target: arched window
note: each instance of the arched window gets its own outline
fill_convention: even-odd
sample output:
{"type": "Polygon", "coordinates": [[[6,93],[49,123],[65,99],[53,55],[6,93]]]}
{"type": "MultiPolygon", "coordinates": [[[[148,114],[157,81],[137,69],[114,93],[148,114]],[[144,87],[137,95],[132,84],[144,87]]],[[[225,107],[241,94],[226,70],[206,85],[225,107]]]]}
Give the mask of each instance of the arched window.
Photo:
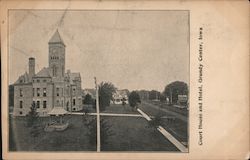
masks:
{"type": "Polygon", "coordinates": [[[56,76],[56,72],[57,72],[56,66],[53,66],[52,70],[53,74],[53,76],[56,76]]]}

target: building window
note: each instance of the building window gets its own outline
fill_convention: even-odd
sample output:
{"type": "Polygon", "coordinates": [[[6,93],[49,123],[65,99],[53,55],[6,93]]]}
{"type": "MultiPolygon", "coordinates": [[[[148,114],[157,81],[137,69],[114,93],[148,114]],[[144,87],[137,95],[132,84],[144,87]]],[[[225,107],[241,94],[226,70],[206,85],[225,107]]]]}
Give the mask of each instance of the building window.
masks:
{"type": "Polygon", "coordinates": [[[38,84],[40,81],[38,78],[37,80],[38,84]]]}
{"type": "Polygon", "coordinates": [[[43,88],[43,96],[46,97],[46,88],[43,88]]]}
{"type": "Polygon", "coordinates": [[[74,98],[73,101],[73,106],[75,106],[75,102],[76,103],[74,98]]]}
{"type": "Polygon", "coordinates": [[[46,79],[44,79],[43,82],[46,82],[46,79]]]}
{"type": "Polygon", "coordinates": [[[22,81],[24,80],[20,80],[20,83],[24,82],[22,81]]]}
{"type": "Polygon", "coordinates": [[[20,101],[20,108],[23,108],[23,101],[20,101]]]}
{"type": "Polygon", "coordinates": [[[33,88],[33,89],[32,93],[34,98],[35,95],[35,88],[33,88]]]}
{"type": "Polygon", "coordinates": [[[40,101],[37,101],[37,108],[40,108],[40,101]]]}
{"type": "Polygon", "coordinates": [[[23,91],[24,90],[20,89],[20,97],[23,97],[23,91]]]}
{"type": "Polygon", "coordinates": [[[56,88],[56,95],[59,96],[59,88],[56,88]]]}
{"type": "Polygon", "coordinates": [[[45,101],[43,101],[43,108],[46,108],[47,106],[47,102],[45,101]]]}
{"type": "Polygon", "coordinates": [[[37,95],[39,98],[40,94],[40,88],[37,88],[37,95]]]}
{"type": "Polygon", "coordinates": [[[22,115],[22,111],[20,111],[19,114],[22,115]]]}

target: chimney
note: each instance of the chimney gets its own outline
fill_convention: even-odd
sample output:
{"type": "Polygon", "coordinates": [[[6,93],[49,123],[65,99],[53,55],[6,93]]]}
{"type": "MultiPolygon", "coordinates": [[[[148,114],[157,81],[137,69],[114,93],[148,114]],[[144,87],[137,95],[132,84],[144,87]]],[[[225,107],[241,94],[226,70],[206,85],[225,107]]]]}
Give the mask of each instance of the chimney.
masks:
{"type": "Polygon", "coordinates": [[[35,75],[35,58],[31,57],[29,59],[29,76],[32,77],[35,75]]]}

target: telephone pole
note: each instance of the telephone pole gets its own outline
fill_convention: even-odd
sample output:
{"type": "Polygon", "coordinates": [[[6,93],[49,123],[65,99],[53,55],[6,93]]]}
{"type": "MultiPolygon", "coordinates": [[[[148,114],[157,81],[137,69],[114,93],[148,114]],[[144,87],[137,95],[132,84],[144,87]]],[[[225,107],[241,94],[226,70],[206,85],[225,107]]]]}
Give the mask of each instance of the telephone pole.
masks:
{"type": "Polygon", "coordinates": [[[96,77],[94,77],[96,90],[96,105],[97,119],[97,152],[100,152],[101,145],[100,138],[100,119],[99,104],[99,100],[98,85],[96,77]]]}

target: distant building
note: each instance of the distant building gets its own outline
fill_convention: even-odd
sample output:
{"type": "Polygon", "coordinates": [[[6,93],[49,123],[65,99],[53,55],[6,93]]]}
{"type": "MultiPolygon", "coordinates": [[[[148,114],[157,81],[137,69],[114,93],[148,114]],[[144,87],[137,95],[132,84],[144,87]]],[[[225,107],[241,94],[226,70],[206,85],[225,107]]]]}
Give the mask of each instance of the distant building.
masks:
{"type": "Polygon", "coordinates": [[[143,100],[149,100],[149,92],[151,91],[144,90],[140,90],[136,92],[139,94],[139,95],[142,101],[143,100]]]}
{"type": "Polygon", "coordinates": [[[122,104],[124,100],[125,105],[126,104],[128,104],[128,93],[129,91],[125,89],[126,90],[117,90],[112,96],[113,99],[111,100],[111,104],[122,104]]]}
{"type": "Polygon", "coordinates": [[[65,74],[65,45],[58,31],[56,31],[50,40],[48,44],[49,50],[48,58],[49,62],[48,67],[43,68],[37,73],[35,73],[35,58],[29,58],[29,71],[20,76],[14,84],[14,109],[13,116],[23,116],[27,115],[33,102],[36,104],[37,110],[40,116],[47,116],[47,113],[55,107],[61,107],[69,111],[77,111],[82,109],[82,99],[81,78],[80,73],[75,73],[68,70],[65,74]]]}

